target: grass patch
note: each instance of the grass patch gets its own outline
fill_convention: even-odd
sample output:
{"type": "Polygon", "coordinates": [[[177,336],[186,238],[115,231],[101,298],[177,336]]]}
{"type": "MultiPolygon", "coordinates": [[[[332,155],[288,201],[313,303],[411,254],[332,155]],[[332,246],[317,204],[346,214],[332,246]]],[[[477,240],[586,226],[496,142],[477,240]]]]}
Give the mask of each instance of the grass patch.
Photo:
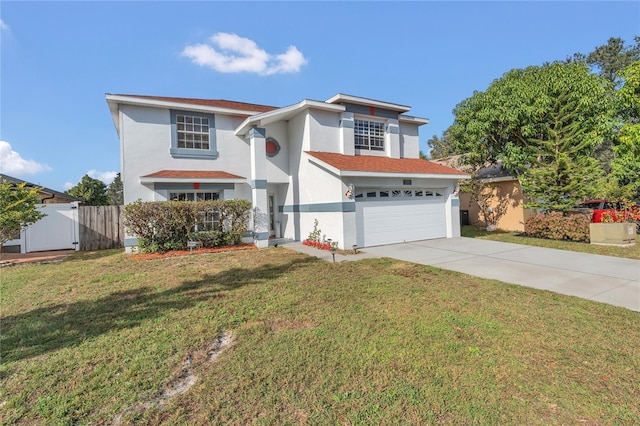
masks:
{"type": "Polygon", "coordinates": [[[3,424],[110,424],[122,413],[122,424],[394,424],[400,421],[410,424],[633,424],[640,420],[640,357],[640,322],[635,312],[613,306],[388,259],[374,259],[333,264],[281,248],[139,261],[122,254],[75,256],[59,264],[21,266],[2,270],[2,320],[0,383],[0,418],[3,424]],[[189,390],[163,403],[130,410],[144,401],[150,401],[179,374],[187,358],[209,346],[221,332],[231,332],[235,341],[213,362],[192,363],[190,370],[198,378],[189,390]]]}
{"type": "Polygon", "coordinates": [[[478,238],[496,241],[527,245],[594,254],[624,258],[635,259],[640,259],[640,235],[636,235],[636,244],[628,247],[616,246],[593,245],[588,243],[564,241],[535,238],[520,236],[518,232],[508,232],[499,230],[493,232],[489,232],[484,229],[473,226],[462,226],[461,233],[462,237],[478,238]]]}

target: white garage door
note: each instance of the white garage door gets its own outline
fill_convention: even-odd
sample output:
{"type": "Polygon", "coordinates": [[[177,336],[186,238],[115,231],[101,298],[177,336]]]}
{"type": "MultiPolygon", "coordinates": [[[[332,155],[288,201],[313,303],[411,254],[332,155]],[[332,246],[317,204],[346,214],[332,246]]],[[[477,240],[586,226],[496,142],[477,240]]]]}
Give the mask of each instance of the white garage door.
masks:
{"type": "Polygon", "coordinates": [[[446,237],[445,201],[442,190],[426,189],[411,190],[401,189],[370,189],[356,192],[357,238],[358,247],[368,247],[380,245],[446,237]]]}

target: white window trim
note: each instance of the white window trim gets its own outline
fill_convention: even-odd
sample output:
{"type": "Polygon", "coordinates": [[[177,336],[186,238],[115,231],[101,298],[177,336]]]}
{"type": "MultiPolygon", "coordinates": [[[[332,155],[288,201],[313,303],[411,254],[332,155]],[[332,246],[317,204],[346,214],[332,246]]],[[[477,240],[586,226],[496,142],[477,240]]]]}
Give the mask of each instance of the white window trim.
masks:
{"type": "Polygon", "coordinates": [[[366,116],[359,116],[355,115],[354,118],[354,149],[357,151],[378,152],[379,153],[385,152],[385,148],[386,130],[387,120],[382,120],[374,117],[366,116]],[[383,133],[379,136],[373,136],[376,137],[381,137],[380,146],[371,147],[371,134],[366,136],[367,140],[367,145],[358,145],[357,140],[359,136],[363,136],[357,133],[358,126],[358,122],[376,123],[375,124],[380,126],[383,133]]]}
{"type": "Polygon", "coordinates": [[[215,123],[215,116],[211,114],[192,111],[174,110],[170,110],[171,134],[171,142],[170,153],[173,158],[197,158],[216,159],[218,156],[216,140],[215,123]],[[177,115],[182,115],[194,117],[207,118],[209,123],[209,149],[191,148],[178,148],[177,115]]]}

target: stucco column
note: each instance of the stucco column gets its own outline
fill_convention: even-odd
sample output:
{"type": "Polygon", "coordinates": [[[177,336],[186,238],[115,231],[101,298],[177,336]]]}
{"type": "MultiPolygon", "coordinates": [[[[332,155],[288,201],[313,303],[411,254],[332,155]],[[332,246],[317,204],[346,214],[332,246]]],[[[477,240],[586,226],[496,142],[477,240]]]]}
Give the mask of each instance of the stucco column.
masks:
{"type": "Polygon", "coordinates": [[[249,133],[251,160],[251,180],[253,211],[253,221],[254,241],[256,246],[260,248],[268,247],[269,230],[268,211],[267,184],[266,136],[266,132],[264,128],[255,127],[251,129],[249,133]]]}
{"type": "Polygon", "coordinates": [[[355,155],[354,127],[354,117],[353,113],[347,112],[342,112],[340,120],[340,153],[346,155],[355,155]]]}
{"type": "Polygon", "coordinates": [[[386,124],[385,139],[385,150],[390,158],[400,158],[400,132],[398,120],[393,119],[389,119],[386,124]]]}

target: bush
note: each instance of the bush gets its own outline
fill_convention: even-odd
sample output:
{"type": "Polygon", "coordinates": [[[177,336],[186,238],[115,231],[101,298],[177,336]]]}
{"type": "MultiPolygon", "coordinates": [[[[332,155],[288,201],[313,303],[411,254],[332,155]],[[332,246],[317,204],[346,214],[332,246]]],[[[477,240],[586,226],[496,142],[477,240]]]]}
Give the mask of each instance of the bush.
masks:
{"type": "Polygon", "coordinates": [[[525,234],[532,237],[580,242],[590,242],[590,234],[589,230],[590,218],[582,214],[574,214],[566,215],[560,212],[552,212],[545,214],[539,214],[526,220],[525,223],[525,234]]]}
{"type": "Polygon", "coordinates": [[[184,201],[148,202],[138,201],[125,206],[125,225],[127,231],[138,238],[139,248],[145,252],[162,252],[172,250],[182,250],[187,248],[189,239],[193,238],[206,247],[234,244],[240,244],[243,235],[247,230],[247,226],[251,205],[248,200],[215,200],[194,202],[184,201]]]}

